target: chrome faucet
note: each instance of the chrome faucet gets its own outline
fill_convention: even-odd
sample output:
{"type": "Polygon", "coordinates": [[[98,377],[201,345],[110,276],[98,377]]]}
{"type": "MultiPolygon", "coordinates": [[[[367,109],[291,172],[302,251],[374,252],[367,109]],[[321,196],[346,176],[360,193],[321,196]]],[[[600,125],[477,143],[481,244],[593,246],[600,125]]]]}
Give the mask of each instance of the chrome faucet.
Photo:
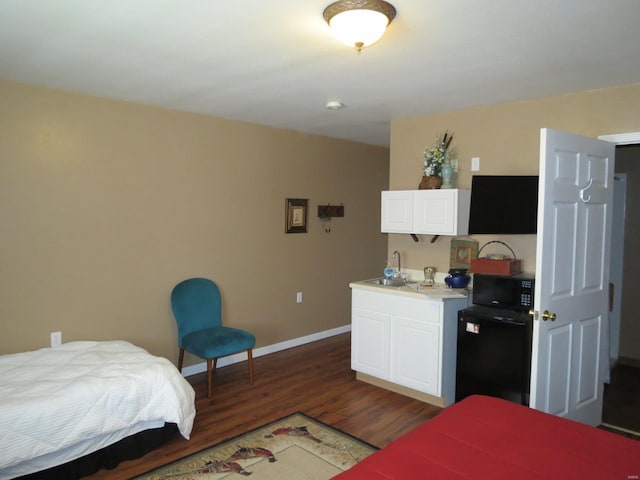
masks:
{"type": "Polygon", "coordinates": [[[397,263],[398,269],[397,276],[400,277],[401,277],[401,258],[400,254],[397,250],[393,252],[392,257],[394,259],[398,258],[397,259],[397,263]]]}

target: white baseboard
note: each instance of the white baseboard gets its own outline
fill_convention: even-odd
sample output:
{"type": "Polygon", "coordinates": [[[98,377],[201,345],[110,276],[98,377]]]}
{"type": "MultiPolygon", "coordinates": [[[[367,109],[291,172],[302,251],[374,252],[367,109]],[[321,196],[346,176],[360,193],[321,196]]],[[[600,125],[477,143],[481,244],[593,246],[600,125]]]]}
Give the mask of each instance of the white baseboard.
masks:
{"type": "MultiPolygon", "coordinates": [[[[255,358],[302,345],[351,331],[351,324],[289,340],[275,344],[258,348],[253,351],[253,357],[255,358]]],[[[221,367],[245,361],[247,360],[245,352],[232,355],[219,359],[217,363],[217,367],[221,367]]],[[[201,363],[189,366],[183,368],[182,373],[184,377],[206,372],[206,362],[201,363]]]]}

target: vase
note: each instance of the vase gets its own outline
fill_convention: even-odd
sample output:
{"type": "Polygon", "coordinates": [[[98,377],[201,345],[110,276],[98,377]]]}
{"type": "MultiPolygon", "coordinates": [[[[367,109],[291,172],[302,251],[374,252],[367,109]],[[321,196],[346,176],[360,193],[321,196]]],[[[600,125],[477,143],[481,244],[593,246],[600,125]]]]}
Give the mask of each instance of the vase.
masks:
{"type": "Polygon", "coordinates": [[[453,188],[452,182],[453,172],[453,168],[450,162],[444,162],[441,167],[442,182],[441,189],[449,189],[453,188]]]}
{"type": "Polygon", "coordinates": [[[442,183],[442,178],[438,176],[423,176],[418,188],[421,189],[439,189],[442,183]]]}
{"type": "Polygon", "coordinates": [[[451,288],[466,288],[470,281],[471,277],[467,273],[467,269],[450,269],[449,274],[444,280],[447,286],[451,288]]]}

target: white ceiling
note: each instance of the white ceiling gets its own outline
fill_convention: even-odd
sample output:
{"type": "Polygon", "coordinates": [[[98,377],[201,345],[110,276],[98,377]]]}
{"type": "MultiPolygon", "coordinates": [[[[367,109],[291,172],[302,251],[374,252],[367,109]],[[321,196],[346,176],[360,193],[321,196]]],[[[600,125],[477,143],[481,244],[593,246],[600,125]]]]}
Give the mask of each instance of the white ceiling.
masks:
{"type": "Polygon", "coordinates": [[[0,78],[87,94],[200,113],[378,145],[389,145],[390,119],[427,115],[444,111],[640,82],[640,0],[391,0],[398,13],[382,40],[359,54],[336,41],[321,15],[329,0],[0,0],[0,78]],[[325,109],[328,100],[340,100],[346,107],[337,112],[325,109]]]}

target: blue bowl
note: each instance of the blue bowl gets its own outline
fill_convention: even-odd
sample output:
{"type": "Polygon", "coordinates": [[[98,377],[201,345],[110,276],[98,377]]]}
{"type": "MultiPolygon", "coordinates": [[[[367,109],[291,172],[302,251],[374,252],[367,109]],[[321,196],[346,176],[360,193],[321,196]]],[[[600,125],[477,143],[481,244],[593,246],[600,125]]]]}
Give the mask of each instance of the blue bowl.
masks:
{"type": "Polygon", "coordinates": [[[450,275],[455,276],[465,275],[467,273],[468,269],[464,268],[453,268],[448,271],[448,272],[450,275]]]}
{"type": "Polygon", "coordinates": [[[466,288],[472,278],[468,275],[459,275],[457,276],[451,276],[445,277],[444,281],[445,281],[446,285],[452,288],[466,288]]]}

